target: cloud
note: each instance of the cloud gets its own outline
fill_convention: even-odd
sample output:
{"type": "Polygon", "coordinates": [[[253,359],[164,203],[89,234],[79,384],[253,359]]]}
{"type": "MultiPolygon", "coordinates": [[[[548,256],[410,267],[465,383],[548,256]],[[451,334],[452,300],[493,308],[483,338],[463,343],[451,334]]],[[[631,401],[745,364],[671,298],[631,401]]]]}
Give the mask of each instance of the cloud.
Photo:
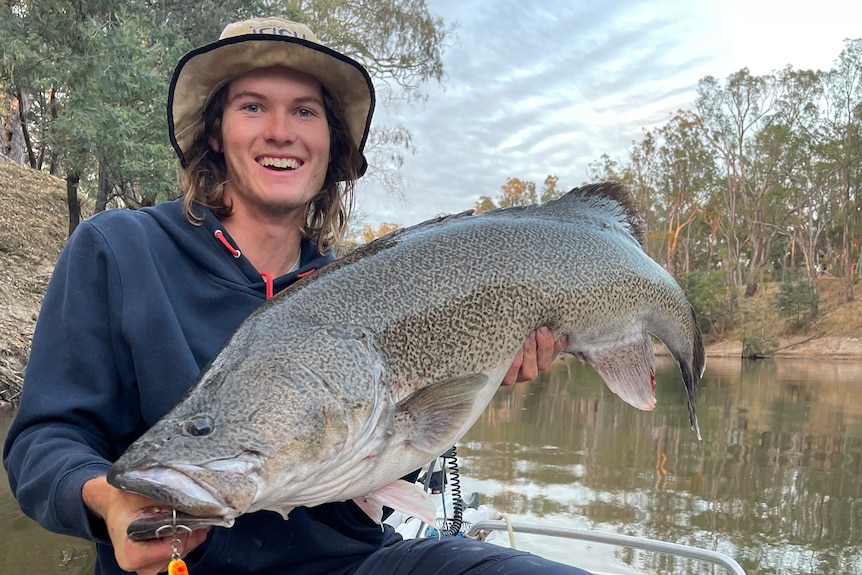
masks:
{"type": "MultiPolygon", "coordinates": [[[[408,225],[437,215],[472,208],[480,195],[496,196],[508,177],[534,180],[539,186],[550,173],[558,176],[562,187],[573,187],[587,180],[587,166],[606,153],[619,161],[643,131],[664,124],[677,109],[692,107],[698,81],[708,74],[721,78],[746,65],[759,74],[785,66],[786,61],[765,70],[755,70],[760,60],[739,45],[770,43],[770,35],[782,32],[761,25],[771,12],[757,6],[766,0],[735,0],[737,8],[679,0],[607,0],[603,2],[551,0],[514,1],[456,0],[428,0],[431,12],[457,24],[457,41],[443,54],[447,75],[445,86],[428,86],[428,101],[381,114],[382,120],[400,122],[411,130],[416,153],[405,158],[403,200],[394,199],[372,180],[359,185],[358,206],[373,226],[385,221],[408,225]],[[734,26],[749,14],[760,15],[757,30],[742,38],[734,26]]],[[[770,49],[771,62],[789,59],[788,39],[772,42],[786,50],[770,49]]],[[[817,32],[827,38],[830,31],[817,27],[817,32]]],[[[841,51],[834,51],[825,68],[841,51]]]]}

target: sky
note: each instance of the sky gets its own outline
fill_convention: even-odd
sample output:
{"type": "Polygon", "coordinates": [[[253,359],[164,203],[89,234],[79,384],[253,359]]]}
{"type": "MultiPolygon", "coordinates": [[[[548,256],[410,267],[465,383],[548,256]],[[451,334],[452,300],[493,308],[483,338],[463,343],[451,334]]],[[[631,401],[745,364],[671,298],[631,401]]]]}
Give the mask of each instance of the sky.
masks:
{"type": "Polygon", "coordinates": [[[693,109],[698,81],[709,75],[722,80],[744,67],[759,76],[791,65],[795,69],[831,69],[840,54],[845,38],[862,38],[862,3],[848,0],[783,0],[427,0],[430,13],[456,26],[452,41],[443,54],[446,79],[426,86],[427,100],[388,110],[378,106],[373,125],[401,124],[411,131],[413,151],[406,154],[397,193],[386,190],[373,176],[361,179],[357,187],[358,220],[376,229],[382,222],[411,225],[436,216],[471,209],[483,194],[495,199],[509,176],[534,182],[540,190],[547,175],[557,175],[562,190],[588,182],[588,166],[606,154],[623,164],[634,141],[639,141],[644,130],[663,126],[678,109],[693,109]]]}

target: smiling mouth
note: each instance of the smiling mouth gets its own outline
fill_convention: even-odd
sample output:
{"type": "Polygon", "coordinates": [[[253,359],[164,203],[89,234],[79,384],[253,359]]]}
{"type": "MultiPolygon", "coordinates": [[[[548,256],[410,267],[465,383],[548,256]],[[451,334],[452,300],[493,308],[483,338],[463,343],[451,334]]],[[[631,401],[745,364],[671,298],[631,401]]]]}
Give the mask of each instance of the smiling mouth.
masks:
{"type": "Polygon", "coordinates": [[[258,164],[266,168],[278,170],[294,170],[302,166],[303,164],[299,159],[292,158],[261,157],[257,159],[258,164]]]}

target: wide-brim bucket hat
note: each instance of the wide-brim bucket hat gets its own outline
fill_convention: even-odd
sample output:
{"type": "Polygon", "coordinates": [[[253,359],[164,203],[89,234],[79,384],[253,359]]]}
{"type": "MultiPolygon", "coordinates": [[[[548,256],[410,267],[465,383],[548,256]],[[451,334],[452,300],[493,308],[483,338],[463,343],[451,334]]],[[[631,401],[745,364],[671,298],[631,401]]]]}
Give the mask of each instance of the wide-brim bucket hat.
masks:
{"type": "Polygon", "coordinates": [[[354,166],[358,175],[363,175],[367,166],[363,151],[370,127],[375,101],[373,84],[367,71],[360,63],[321,44],[308,27],[303,24],[275,17],[269,17],[236,22],[226,26],[217,41],[192,50],[181,58],[175,70],[170,84],[167,107],[169,137],[182,165],[187,166],[186,154],[203,128],[203,111],[217,91],[235,77],[254,69],[281,66],[305,73],[315,78],[338,98],[343,107],[350,135],[360,154],[360,165],[354,166]]]}

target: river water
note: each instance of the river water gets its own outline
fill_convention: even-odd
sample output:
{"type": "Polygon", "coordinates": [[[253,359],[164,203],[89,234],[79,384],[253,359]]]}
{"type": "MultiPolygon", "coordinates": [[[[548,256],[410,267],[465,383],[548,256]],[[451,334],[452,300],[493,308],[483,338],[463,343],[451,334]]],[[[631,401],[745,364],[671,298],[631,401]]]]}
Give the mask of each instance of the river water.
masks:
{"type": "MultiPolygon", "coordinates": [[[[751,574],[862,574],[862,362],[798,360],[756,361],[710,358],[698,397],[698,416],[704,440],[699,442],[688,426],[684,389],[673,361],[658,357],[657,384],[658,406],[650,413],[636,411],[609,392],[591,369],[573,360],[562,361],[535,382],[501,390],[480,420],[458,446],[462,493],[480,492],[482,501],[515,521],[592,529],[648,537],[720,551],[731,555],[751,574]]],[[[8,492],[5,475],[0,474],[0,573],[85,575],[93,571],[93,555],[88,543],[49,534],[21,515],[8,492]]],[[[695,575],[724,573],[723,569],[649,553],[537,536],[515,535],[518,547],[597,572],[637,575],[674,573],[695,575]]],[[[13,412],[0,409],[0,433],[4,436],[13,412]]],[[[498,534],[494,542],[507,545],[509,538],[498,534]]]]}

